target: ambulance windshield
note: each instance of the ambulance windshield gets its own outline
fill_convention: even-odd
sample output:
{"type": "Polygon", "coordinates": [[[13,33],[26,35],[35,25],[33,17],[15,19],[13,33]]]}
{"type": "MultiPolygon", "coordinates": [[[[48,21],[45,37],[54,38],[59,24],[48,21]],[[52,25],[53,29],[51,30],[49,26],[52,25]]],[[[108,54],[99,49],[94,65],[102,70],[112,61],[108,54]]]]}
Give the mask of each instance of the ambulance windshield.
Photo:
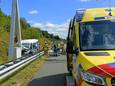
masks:
{"type": "Polygon", "coordinates": [[[102,50],[111,49],[115,49],[115,21],[105,20],[103,21],[98,21],[83,23],[80,24],[80,42],[81,50],[102,50]]]}

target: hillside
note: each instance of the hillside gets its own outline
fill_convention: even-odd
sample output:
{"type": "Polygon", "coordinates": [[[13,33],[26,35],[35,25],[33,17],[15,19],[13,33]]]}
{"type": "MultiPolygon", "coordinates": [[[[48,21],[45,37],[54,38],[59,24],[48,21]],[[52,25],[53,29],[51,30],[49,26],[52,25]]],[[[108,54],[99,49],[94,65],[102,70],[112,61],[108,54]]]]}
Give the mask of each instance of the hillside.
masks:
{"type": "MultiPolygon", "coordinates": [[[[22,18],[20,19],[21,25],[22,35],[22,39],[30,39],[35,38],[33,39],[38,39],[42,47],[44,47],[45,43],[49,43],[47,44],[50,45],[52,41],[56,40],[60,40],[61,39],[57,36],[52,35],[54,34],[50,34],[46,31],[39,30],[41,29],[39,28],[34,28],[30,26],[24,18],[22,18]]],[[[8,58],[7,55],[8,49],[9,39],[10,25],[10,16],[5,15],[0,9],[0,64],[6,62],[8,58]]]]}

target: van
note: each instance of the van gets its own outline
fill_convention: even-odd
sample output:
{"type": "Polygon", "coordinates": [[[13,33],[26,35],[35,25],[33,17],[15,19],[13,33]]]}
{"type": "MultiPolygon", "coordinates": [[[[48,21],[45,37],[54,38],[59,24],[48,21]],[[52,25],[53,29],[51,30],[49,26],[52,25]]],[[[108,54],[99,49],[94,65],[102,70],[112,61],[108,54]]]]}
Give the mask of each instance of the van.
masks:
{"type": "Polygon", "coordinates": [[[66,50],[67,54],[67,66],[68,70],[73,77],[75,81],[76,86],[115,86],[115,9],[114,7],[112,8],[99,8],[85,9],[81,9],[77,10],[75,15],[73,19],[70,22],[67,40],[67,46],[66,50]]]}
{"type": "Polygon", "coordinates": [[[37,39],[27,39],[25,40],[21,40],[22,51],[22,55],[33,54],[37,53],[39,50],[39,44],[37,39]]]}

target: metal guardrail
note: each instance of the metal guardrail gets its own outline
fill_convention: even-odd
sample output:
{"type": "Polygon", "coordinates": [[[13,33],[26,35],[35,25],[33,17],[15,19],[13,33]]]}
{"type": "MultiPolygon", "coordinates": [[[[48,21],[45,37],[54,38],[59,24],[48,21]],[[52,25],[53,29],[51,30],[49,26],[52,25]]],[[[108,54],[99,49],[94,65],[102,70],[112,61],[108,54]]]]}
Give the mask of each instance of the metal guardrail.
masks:
{"type": "Polygon", "coordinates": [[[21,68],[25,66],[36,59],[44,54],[44,51],[41,52],[29,57],[24,57],[17,59],[14,61],[4,64],[0,65],[0,82],[3,80],[17,71],[21,68]]]}

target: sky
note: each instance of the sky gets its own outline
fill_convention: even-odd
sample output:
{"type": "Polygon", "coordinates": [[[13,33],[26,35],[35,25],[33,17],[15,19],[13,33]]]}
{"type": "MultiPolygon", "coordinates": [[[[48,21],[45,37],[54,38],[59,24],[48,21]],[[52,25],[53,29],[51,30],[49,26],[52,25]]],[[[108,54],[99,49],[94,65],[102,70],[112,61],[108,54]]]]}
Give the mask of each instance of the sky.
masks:
{"type": "MultiPolygon", "coordinates": [[[[111,6],[115,6],[115,0],[19,0],[19,6],[20,16],[26,19],[28,23],[30,23],[32,27],[37,27],[43,29],[41,30],[45,30],[56,35],[58,35],[62,38],[66,38],[68,30],[69,24],[70,19],[73,17],[76,11],[76,9],[87,8],[91,8],[104,7],[108,7],[109,5],[109,1],[111,1],[111,6]]],[[[4,13],[5,12],[7,15],[11,15],[11,12],[12,0],[1,0],[0,7],[4,13]]]]}

